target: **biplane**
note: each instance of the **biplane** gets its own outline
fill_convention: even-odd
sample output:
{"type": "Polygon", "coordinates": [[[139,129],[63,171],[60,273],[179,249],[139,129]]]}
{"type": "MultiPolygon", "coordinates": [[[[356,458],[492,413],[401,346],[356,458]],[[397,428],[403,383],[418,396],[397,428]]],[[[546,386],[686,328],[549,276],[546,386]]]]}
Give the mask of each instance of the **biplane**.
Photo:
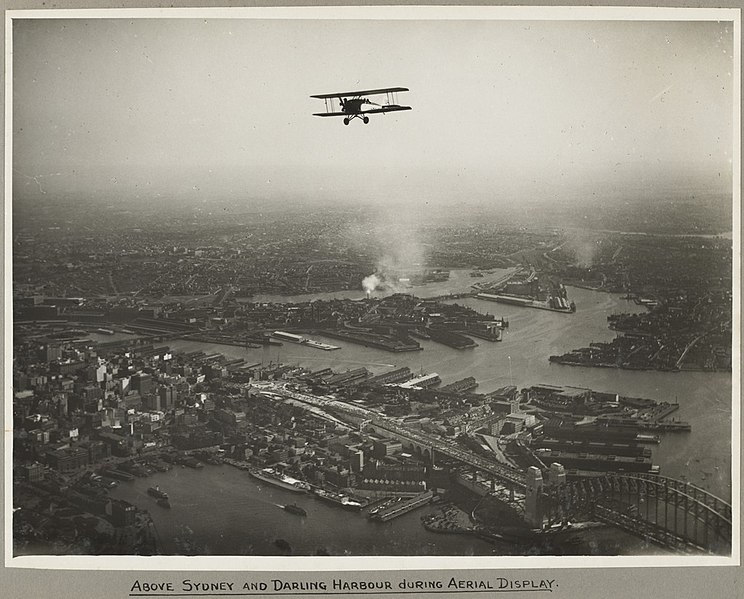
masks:
{"type": "Polygon", "coordinates": [[[410,106],[399,105],[396,93],[410,91],[406,88],[398,87],[379,89],[314,95],[310,97],[324,100],[326,112],[313,113],[314,116],[328,117],[333,116],[343,116],[344,125],[348,125],[353,119],[360,119],[365,124],[369,123],[369,114],[383,114],[398,111],[411,110],[410,106]],[[379,103],[371,101],[365,96],[385,96],[379,103]],[[339,99],[340,111],[335,110],[335,99],[339,99]],[[375,108],[365,108],[369,105],[375,108]]]}

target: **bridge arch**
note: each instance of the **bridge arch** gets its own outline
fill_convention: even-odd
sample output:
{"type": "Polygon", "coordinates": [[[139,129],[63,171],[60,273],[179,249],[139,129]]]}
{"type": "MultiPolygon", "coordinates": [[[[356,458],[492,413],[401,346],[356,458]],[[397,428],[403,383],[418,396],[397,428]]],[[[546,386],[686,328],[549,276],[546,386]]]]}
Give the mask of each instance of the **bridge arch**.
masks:
{"type": "Polygon", "coordinates": [[[572,481],[556,487],[544,489],[540,505],[549,524],[588,516],[641,535],[658,544],[682,551],[730,552],[732,527],[731,506],[719,498],[688,482],[645,473],[608,473],[604,475],[572,481]]]}

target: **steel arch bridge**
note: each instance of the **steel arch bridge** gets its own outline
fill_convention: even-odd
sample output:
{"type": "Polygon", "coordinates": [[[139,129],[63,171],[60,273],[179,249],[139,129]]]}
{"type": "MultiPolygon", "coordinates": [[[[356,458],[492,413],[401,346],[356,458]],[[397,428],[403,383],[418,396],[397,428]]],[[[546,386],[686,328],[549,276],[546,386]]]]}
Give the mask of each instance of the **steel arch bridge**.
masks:
{"type": "Polygon", "coordinates": [[[621,472],[575,480],[553,487],[544,487],[540,499],[540,510],[550,525],[586,517],[606,522],[676,551],[695,553],[702,552],[730,554],[732,539],[732,510],[731,505],[702,489],[687,482],[653,474],[621,472]]]}

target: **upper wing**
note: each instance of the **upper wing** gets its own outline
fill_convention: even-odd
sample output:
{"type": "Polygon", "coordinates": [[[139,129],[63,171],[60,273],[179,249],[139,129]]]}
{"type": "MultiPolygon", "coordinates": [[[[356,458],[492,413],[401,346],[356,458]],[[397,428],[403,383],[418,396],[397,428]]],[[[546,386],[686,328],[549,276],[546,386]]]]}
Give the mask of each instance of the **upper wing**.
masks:
{"type": "Polygon", "coordinates": [[[315,95],[309,97],[322,99],[333,98],[343,98],[367,95],[382,94],[392,92],[402,92],[409,91],[409,88],[397,87],[390,87],[392,88],[387,88],[371,90],[366,90],[336,93],[315,95]]]}

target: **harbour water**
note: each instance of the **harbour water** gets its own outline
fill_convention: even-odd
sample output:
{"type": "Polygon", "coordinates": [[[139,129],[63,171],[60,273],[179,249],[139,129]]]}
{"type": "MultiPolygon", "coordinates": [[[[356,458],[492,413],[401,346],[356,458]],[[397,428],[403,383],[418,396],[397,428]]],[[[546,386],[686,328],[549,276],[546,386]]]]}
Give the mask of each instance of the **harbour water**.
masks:
{"type": "MultiPolygon", "coordinates": [[[[566,314],[507,305],[471,298],[452,300],[509,320],[503,342],[494,343],[478,339],[478,347],[458,351],[431,341],[420,341],[424,351],[397,354],[313,335],[317,339],[342,346],[340,350],[329,352],[289,343],[257,349],[175,340],[169,343],[173,348],[189,351],[199,350],[243,358],[250,363],[286,363],[300,365],[314,370],[329,367],[339,372],[365,365],[376,374],[395,367],[407,366],[416,372],[439,373],[444,385],[471,375],[480,383],[477,392],[488,392],[509,384],[521,387],[542,383],[583,387],[605,392],[679,403],[680,408],[672,417],[692,423],[692,433],[667,433],[659,446],[652,446],[654,463],[660,465],[662,474],[694,483],[728,501],[731,497],[731,433],[732,393],[731,373],[631,371],[617,369],[576,367],[549,363],[548,357],[596,342],[609,341],[615,334],[607,328],[607,315],[621,312],[634,312],[643,309],[617,295],[570,287],[569,296],[578,305],[576,314],[566,314]]],[[[284,301],[300,301],[286,297],[284,301]]]]}
{"type": "Polygon", "coordinates": [[[111,496],[125,500],[149,511],[157,531],[159,552],[163,554],[287,556],[292,555],[369,556],[426,555],[486,556],[490,555],[559,554],[659,554],[659,549],[621,532],[603,528],[577,532],[569,545],[551,547],[517,546],[510,543],[488,542],[470,535],[440,534],[427,531],[421,524],[420,516],[431,510],[427,505],[387,523],[369,521],[361,512],[350,512],[323,502],[310,495],[299,495],[255,480],[248,473],[227,465],[217,466],[208,465],[200,469],[176,467],[169,471],[122,483],[110,492],[111,496]],[[171,509],[160,508],[146,489],[156,484],[169,494],[171,509]],[[308,513],[306,517],[288,513],[281,506],[294,502],[308,513]],[[276,541],[281,539],[287,543],[282,548],[278,547],[276,541]]]}
{"type": "MultiPolygon", "coordinates": [[[[470,298],[455,301],[509,320],[502,343],[479,340],[476,348],[460,351],[429,341],[420,341],[424,351],[396,354],[331,339],[327,340],[343,349],[329,352],[293,344],[254,349],[186,341],[169,342],[174,349],[215,353],[244,358],[248,363],[290,363],[314,369],[330,367],[339,372],[364,365],[375,373],[406,365],[416,372],[438,373],[445,384],[472,375],[479,383],[478,392],[488,392],[509,384],[521,387],[541,383],[578,386],[630,396],[678,402],[681,408],[672,416],[692,423],[692,433],[666,433],[660,445],[652,446],[654,463],[660,465],[663,475],[690,481],[729,501],[731,497],[731,373],[630,371],[564,366],[548,362],[548,356],[614,338],[607,326],[607,315],[620,312],[635,312],[642,308],[615,295],[570,287],[569,294],[578,307],[574,315],[511,306],[470,298]]],[[[161,553],[181,553],[190,545],[197,554],[258,555],[318,555],[498,555],[521,554],[535,550],[485,542],[472,536],[435,534],[420,526],[421,509],[386,524],[369,522],[360,514],[337,509],[308,496],[298,496],[254,480],[247,473],[225,465],[199,469],[179,468],[122,484],[111,493],[149,510],[158,529],[161,553]],[[156,483],[169,492],[172,509],[159,508],[145,490],[156,483]],[[286,513],[280,506],[294,501],[309,513],[306,518],[286,513]],[[280,549],[274,542],[283,538],[292,550],[280,549]]],[[[614,530],[603,529],[582,533],[581,543],[568,548],[568,552],[641,555],[658,551],[639,540],[614,530]]],[[[282,301],[304,301],[321,298],[303,296],[282,301]]],[[[555,555],[566,548],[556,547],[555,555]]],[[[325,300],[334,294],[322,294],[325,300]]]]}
{"type": "Polygon", "coordinates": [[[432,555],[489,555],[496,549],[493,545],[474,537],[459,535],[442,535],[425,531],[420,522],[420,511],[414,511],[394,521],[391,526],[369,521],[359,512],[350,512],[324,503],[310,495],[300,495],[254,480],[248,473],[226,465],[195,469],[177,467],[165,473],[157,473],[147,478],[122,483],[110,494],[149,510],[155,523],[160,541],[160,552],[164,554],[181,553],[187,545],[198,555],[222,554],[233,555],[432,555]],[[168,492],[172,509],[159,508],[145,490],[155,483],[168,492]],[[294,502],[308,513],[306,517],[290,514],[280,507],[294,502]],[[286,541],[290,549],[280,549],[275,542],[280,539],[286,541]]]}

